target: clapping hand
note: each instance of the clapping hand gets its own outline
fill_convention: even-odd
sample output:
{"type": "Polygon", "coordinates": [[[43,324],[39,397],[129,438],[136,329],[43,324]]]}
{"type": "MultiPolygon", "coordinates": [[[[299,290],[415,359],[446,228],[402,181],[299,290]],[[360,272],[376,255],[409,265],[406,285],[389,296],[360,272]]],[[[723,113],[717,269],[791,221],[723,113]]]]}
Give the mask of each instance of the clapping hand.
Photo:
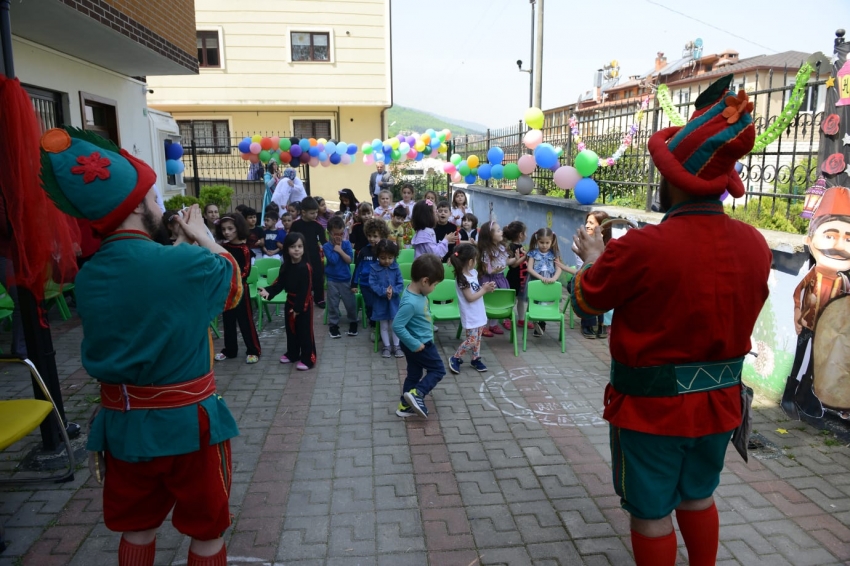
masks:
{"type": "Polygon", "coordinates": [[[183,211],[183,216],[178,214],[173,217],[175,222],[178,224],[183,234],[193,243],[207,237],[207,229],[205,224],[198,204],[194,204],[183,211]]]}
{"type": "Polygon", "coordinates": [[[490,282],[487,282],[482,286],[484,290],[485,294],[493,292],[496,288],[496,283],[492,281],[488,281],[490,282]]]}
{"type": "Polygon", "coordinates": [[[457,240],[457,236],[456,232],[450,232],[445,236],[445,240],[450,244],[455,244],[457,240]]]}
{"type": "Polygon", "coordinates": [[[269,294],[265,288],[259,288],[257,291],[258,295],[264,299],[264,300],[268,300],[269,296],[269,294]]]}
{"type": "Polygon", "coordinates": [[[388,286],[386,292],[386,293],[388,300],[392,298],[393,292],[392,286],[388,286]]]}

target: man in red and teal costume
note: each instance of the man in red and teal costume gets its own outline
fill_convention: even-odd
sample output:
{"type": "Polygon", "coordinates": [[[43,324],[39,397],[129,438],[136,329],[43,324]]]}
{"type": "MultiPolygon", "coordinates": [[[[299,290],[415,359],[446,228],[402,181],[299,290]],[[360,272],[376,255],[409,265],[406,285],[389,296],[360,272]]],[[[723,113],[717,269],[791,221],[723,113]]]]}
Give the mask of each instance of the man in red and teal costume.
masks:
{"type": "Polygon", "coordinates": [[[613,481],[622,505],[631,515],[632,544],[637,565],[674,566],[678,546],[671,517],[674,510],[692,566],[715,565],[719,536],[719,518],[713,498],[732,432],[742,421],[741,373],[744,356],[750,351],[750,335],[767,296],[772,253],[756,229],[728,217],[719,198],[727,190],[735,199],[744,195],[744,187],[734,168],[736,162],[752,149],[755,137],[751,114],[753,106],[745,92],[728,93],[731,75],[714,83],[697,99],[693,116],[685,126],[664,129],[651,136],[647,147],[663,179],[659,192],[666,214],[660,224],[633,231],[603,247],[601,231],[590,237],[580,228],[574,240],[585,266],[577,273],[572,307],[581,317],[593,317],[615,308],[610,340],[611,373],[604,400],[604,418],[610,422],[613,481]]]}
{"type": "Polygon", "coordinates": [[[236,423],[216,388],[212,370],[212,344],[208,329],[210,319],[239,302],[242,291],[239,269],[231,256],[209,238],[197,205],[175,219],[181,245],[163,246],[150,239],[161,227],[161,214],[153,187],[155,175],[148,165],[100,137],[78,129],[51,129],[42,136],[42,185],[60,209],[73,216],[87,219],[103,238],[100,250],[81,268],[76,280],[77,306],[83,325],[82,363],[87,372],[101,383],[101,408],[93,420],[87,449],[105,455],[104,520],[107,527],[123,533],[118,550],[120,566],[150,566],[154,563],[156,531],[171,510],[174,528],[191,537],[188,566],[224,566],[227,558],[221,533],[231,524],[228,502],[231,478],[230,439],[238,434],[236,423]]]}

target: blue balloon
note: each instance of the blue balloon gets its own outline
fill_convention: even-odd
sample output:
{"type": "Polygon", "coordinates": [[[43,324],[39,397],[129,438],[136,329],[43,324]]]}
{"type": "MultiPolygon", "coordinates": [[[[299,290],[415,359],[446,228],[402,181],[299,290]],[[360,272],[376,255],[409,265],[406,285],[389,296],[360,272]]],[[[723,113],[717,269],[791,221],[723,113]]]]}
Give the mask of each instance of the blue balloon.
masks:
{"type": "Polygon", "coordinates": [[[309,147],[308,152],[311,157],[318,157],[322,152],[319,151],[318,147],[314,146],[313,147],[309,147]]]}
{"type": "Polygon", "coordinates": [[[384,162],[385,160],[385,154],[381,151],[376,151],[373,153],[375,161],[384,162]]]}
{"type": "Polygon", "coordinates": [[[491,165],[487,163],[482,163],[478,168],[478,176],[483,180],[489,180],[492,176],[491,169],[491,165]]]}
{"type": "Polygon", "coordinates": [[[471,175],[467,175],[464,179],[467,184],[474,184],[477,178],[475,175],[469,174],[471,175]]]}
{"type": "MultiPolygon", "coordinates": [[[[250,153],[250,146],[252,142],[251,137],[247,137],[242,140],[238,143],[238,148],[241,153],[250,153]]],[[[166,153],[167,159],[169,154],[166,153]]]]}
{"type": "MultiPolygon", "coordinates": [[[[342,155],[346,154],[348,148],[348,144],[345,142],[339,142],[336,146],[336,153],[341,156],[342,155]]],[[[327,150],[327,145],[326,148],[327,150]]]]}
{"type": "Polygon", "coordinates": [[[492,165],[491,170],[491,175],[493,179],[499,180],[503,178],[503,171],[504,167],[500,164],[495,164],[497,165],[492,165]]]}
{"type": "Polygon", "coordinates": [[[379,139],[375,138],[372,142],[372,146],[374,151],[383,151],[383,142],[379,139]]]}
{"type": "Polygon", "coordinates": [[[338,153],[334,153],[329,156],[330,163],[335,164],[339,164],[341,161],[341,157],[338,153]]]}
{"type": "Polygon", "coordinates": [[[421,152],[419,152],[414,159],[416,161],[421,161],[425,156],[425,154],[421,152]]]}
{"type": "Polygon", "coordinates": [[[583,205],[590,205],[599,197],[599,187],[594,179],[586,177],[578,181],[574,189],[574,195],[576,200],[583,205]]]}
{"type": "Polygon", "coordinates": [[[325,144],[324,149],[324,150],[328,155],[332,154],[336,152],[337,146],[334,142],[330,141],[325,144]]]}
{"type": "Polygon", "coordinates": [[[392,146],[388,143],[384,143],[382,146],[382,150],[384,154],[390,155],[392,152],[392,146]]]}
{"type": "Polygon", "coordinates": [[[504,151],[499,147],[491,147],[488,151],[487,155],[489,163],[492,165],[501,165],[504,158],[504,151]]]}
{"type": "Polygon", "coordinates": [[[535,148],[534,153],[536,164],[542,168],[550,168],[558,163],[558,157],[554,147],[547,143],[542,143],[535,148]]]}
{"type": "Polygon", "coordinates": [[[430,145],[431,148],[435,149],[439,148],[439,147],[442,142],[438,139],[440,138],[435,138],[431,140],[430,145]]]}
{"type": "Polygon", "coordinates": [[[351,144],[347,146],[346,153],[350,155],[354,155],[358,152],[358,148],[356,144],[351,144]]]}
{"type": "Polygon", "coordinates": [[[181,172],[182,162],[175,160],[170,160],[170,159],[166,161],[166,173],[169,175],[175,175],[181,172]]]}
{"type": "Polygon", "coordinates": [[[172,142],[165,145],[165,152],[167,160],[179,160],[182,156],[184,152],[182,145],[176,142],[172,142]]]}
{"type": "Polygon", "coordinates": [[[307,152],[309,151],[311,146],[310,145],[309,139],[301,139],[298,144],[303,152],[307,152]]]}

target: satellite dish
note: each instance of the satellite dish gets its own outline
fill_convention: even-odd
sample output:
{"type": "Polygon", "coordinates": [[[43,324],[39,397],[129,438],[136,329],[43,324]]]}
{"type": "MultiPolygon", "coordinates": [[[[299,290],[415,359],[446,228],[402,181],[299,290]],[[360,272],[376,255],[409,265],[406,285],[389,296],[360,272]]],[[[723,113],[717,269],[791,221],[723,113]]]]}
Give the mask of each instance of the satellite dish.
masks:
{"type": "Polygon", "coordinates": [[[704,47],[703,46],[703,41],[701,38],[697,38],[694,42],[694,46],[698,48],[704,47]]]}

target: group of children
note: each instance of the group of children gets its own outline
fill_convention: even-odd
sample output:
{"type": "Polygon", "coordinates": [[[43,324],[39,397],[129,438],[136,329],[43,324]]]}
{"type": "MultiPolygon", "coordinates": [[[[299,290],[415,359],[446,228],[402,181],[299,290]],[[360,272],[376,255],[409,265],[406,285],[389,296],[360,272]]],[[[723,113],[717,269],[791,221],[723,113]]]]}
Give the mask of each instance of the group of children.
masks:
{"type": "MultiPolygon", "coordinates": [[[[466,355],[473,370],[486,371],[480,352],[481,338],[505,333],[502,328],[511,330],[510,321],[487,320],[483,297],[499,288],[516,290],[517,325],[524,327],[527,307],[526,286],[532,278],[547,284],[556,282],[563,271],[576,272],[561,261],[557,238],[548,227],[534,231],[526,251],[527,226],[515,220],[503,228],[493,220],[478,226],[477,218],[468,211],[465,192],[456,190],[451,202],[439,201],[433,192],[414,202],[413,186],[405,185],[401,191],[402,200],[394,205],[389,190],[379,194],[379,207],[373,211],[370,203],[359,203],[350,189],[340,190],[340,211],[330,212],[323,200],[310,197],[289,205],[281,217],[273,203],[264,211],[263,228],[257,227],[257,211],[238,206],[239,212],[212,219],[216,236],[237,259],[245,286],[254,257],[281,257],[279,277],[257,293],[266,300],[286,291],[284,313],[288,348],[279,362],[295,364],[297,370],[307,371],[317,363],[313,326],[313,307],[328,308],[329,335],[333,340],[342,337],[340,302],[345,308],[349,336],[358,336],[357,292],[362,296],[367,317],[382,341],[382,357],[407,357],[408,373],[396,413],[402,417],[428,414],[423,399],[446,372],[433,340],[433,329],[427,297],[445,277],[445,262],[453,265],[460,317],[466,337],[448,361],[450,371],[458,373],[466,355]],[[414,258],[406,288],[397,258],[402,249],[413,248],[414,258]]],[[[257,363],[261,352],[247,291],[241,305],[223,314],[225,346],[215,359],[222,361],[237,356],[236,332],[238,325],[248,350],[247,363],[257,363]]],[[[535,336],[543,336],[545,323],[527,324],[535,336]]],[[[598,226],[603,220],[591,212],[587,223],[598,226]]],[[[598,335],[605,330],[600,320],[598,335]]]]}

